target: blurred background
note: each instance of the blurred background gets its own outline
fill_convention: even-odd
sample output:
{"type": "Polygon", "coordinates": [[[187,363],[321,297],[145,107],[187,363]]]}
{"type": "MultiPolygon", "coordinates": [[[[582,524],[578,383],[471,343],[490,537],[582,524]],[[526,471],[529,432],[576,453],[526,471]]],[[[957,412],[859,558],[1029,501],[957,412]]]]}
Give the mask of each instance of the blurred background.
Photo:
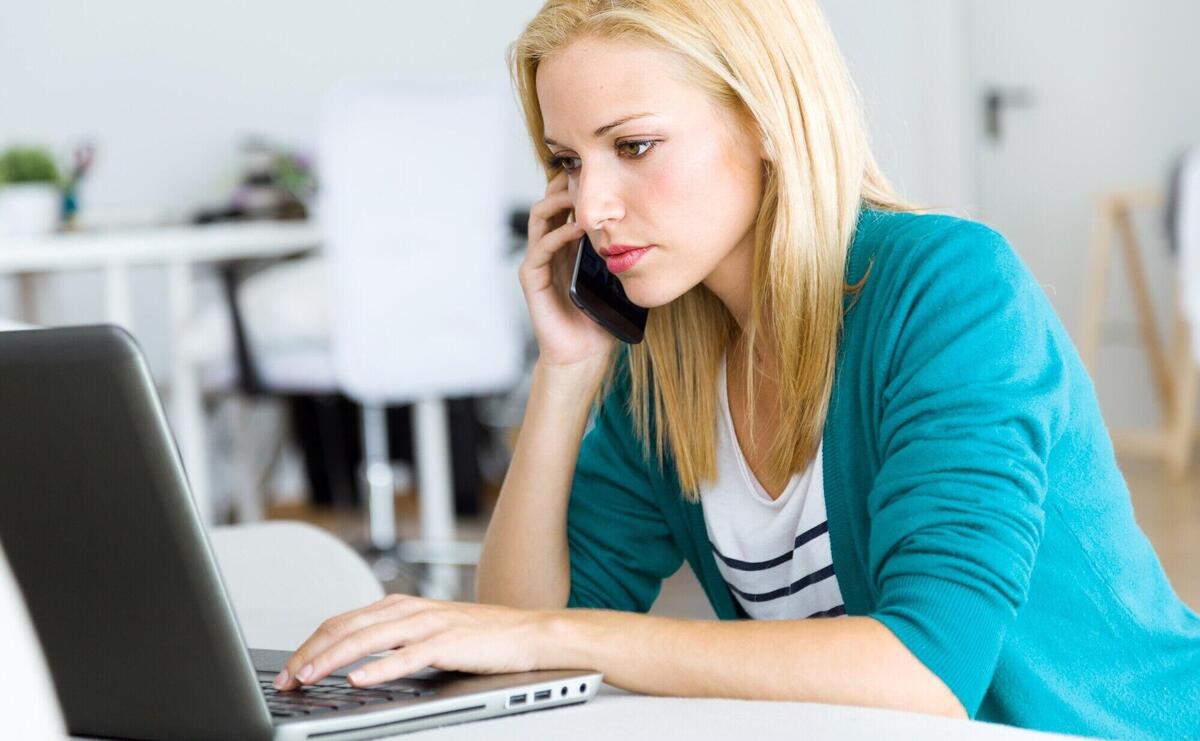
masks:
{"type": "MultiPolygon", "coordinates": [[[[320,524],[373,558],[377,574],[392,590],[471,598],[472,566],[521,421],[527,375],[536,353],[516,278],[529,208],[545,188],[507,79],[503,51],[542,4],[536,0],[305,3],[47,0],[6,6],[0,44],[0,324],[120,323],[138,337],[164,399],[202,514],[211,525],[295,518],[320,524]]],[[[1041,283],[1087,362],[1134,496],[1135,510],[1182,598],[1200,608],[1200,465],[1197,461],[1197,347],[1200,259],[1178,225],[1200,217],[1200,183],[1187,195],[1188,156],[1200,142],[1200,6],[1190,0],[1056,0],[839,0],[824,7],[863,94],[878,160],[910,200],[990,224],[1008,238],[1041,283]]],[[[710,614],[689,573],[670,580],[656,611],[680,615],[710,614]]]]}

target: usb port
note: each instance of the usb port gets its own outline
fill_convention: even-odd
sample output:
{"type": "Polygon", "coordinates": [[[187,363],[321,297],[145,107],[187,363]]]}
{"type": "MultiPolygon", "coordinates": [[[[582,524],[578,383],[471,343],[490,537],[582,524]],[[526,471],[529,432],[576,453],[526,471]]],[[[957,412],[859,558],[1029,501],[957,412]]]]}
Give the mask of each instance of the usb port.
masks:
{"type": "Polygon", "coordinates": [[[552,691],[548,689],[535,692],[534,699],[536,701],[541,701],[550,699],[552,695],[552,691]]]}
{"type": "Polygon", "coordinates": [[[509,698],[509,706],[521,705],[525,704],[527,700],[527,695],[523,694],[518,695],[514,695],[509,698]]]}

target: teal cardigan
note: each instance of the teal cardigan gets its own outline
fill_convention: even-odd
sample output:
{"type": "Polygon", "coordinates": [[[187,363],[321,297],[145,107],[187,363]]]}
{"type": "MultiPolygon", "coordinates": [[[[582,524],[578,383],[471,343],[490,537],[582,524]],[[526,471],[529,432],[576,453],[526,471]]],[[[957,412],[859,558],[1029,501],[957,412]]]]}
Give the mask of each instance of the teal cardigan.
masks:
{"type": "MultiPolygon", "coordinates": [[[[1002,236],[980,224],[947,216],[903,214],[863,209],[847,259],[847,282],[867,279],[856,300],[848,300],[823,443],[824,486],[834,567],[848,614],[873,617],[885,625],[952,690],[972,717],[1032,728],[1113,737],[1200,738],[1200,620],[1174,593],[1151,546],[1139,528],[1087,373],[1042,291],[1002,236]]],[[[582,443],[570,495],[568,526],[571,578],[570,606],[646,612],[659,594],[661,582],[688,561],[719,619],[743,618],[716,568],[700,505],[684,501],[670,455],[661,470],[636,439],[628,412],[629,378],[623,362],[582,443]]]]}

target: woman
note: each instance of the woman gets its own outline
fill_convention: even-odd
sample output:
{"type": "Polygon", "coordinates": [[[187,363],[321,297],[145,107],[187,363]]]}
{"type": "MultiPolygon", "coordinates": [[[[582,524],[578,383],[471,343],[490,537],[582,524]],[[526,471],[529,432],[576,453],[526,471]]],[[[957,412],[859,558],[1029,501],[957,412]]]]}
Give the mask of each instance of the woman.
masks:
{"type": "Polygon", "coordinates": [[[350,675],[353,683],[369,686],[428,666],[482,672],[580,666],[601,670],[613,685],[644,693],[811,701],[897,708],[1056,730],[1123,737],[1200,735],[1200,619],[1177,600],[1134,517],[1086,372],[1044,296],[1002,237],[977,223],[916,212],[895,196],[869,154],[857,96],[820,9],[810,0],[550,0],[511,48],[510,61],[535,148],[547,161],[547,195],[531,211],[528,252],[519,274],[540,349],[521,435],[488,532],[478,578],[479,606],[397,596],[327,621],[297,652],[277,681],[283,688],[311,682],[373,651],[399,649],[350,675]],[[578,240],[586,232],[636,304],[651,308],[644,344],[623,348],[571,305],[564,291],[578,240]],[[645,617],[662,582],[687,560],[722,622],[645,617]]]}

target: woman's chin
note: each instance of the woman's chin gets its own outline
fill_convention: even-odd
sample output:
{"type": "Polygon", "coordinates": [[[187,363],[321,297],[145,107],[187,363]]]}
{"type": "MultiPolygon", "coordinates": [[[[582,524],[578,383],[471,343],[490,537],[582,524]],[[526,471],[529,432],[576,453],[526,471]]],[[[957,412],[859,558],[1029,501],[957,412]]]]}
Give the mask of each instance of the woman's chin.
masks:
{"type": "Polygon", "coordinates": [[[626,297],[637,306],[649,309],[667,304],[676,299],[679,294],[670,290],[663,286],[643,285],[646,281],[630,280],[627,282],[623,281],[622,284],[626,297]]]}

